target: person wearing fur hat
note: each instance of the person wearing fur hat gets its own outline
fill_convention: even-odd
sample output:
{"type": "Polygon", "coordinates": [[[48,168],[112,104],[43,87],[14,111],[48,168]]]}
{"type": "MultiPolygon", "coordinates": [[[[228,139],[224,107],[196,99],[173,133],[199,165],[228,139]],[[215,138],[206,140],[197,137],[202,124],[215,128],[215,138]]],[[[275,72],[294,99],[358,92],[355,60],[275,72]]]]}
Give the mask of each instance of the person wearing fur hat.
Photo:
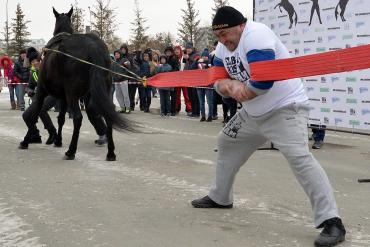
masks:
{"type": "Polygon", "coordinates": [[[10,97],[11,110],[15,110],[17,105],[15,100],[15,96],[18,97],[18,96],[16,93],[16,85],[12,83],[15,83],[13,75],[13,70],[14,66],[13,62],[11,58],[7,56],[4,56],[0,58],[0,63],[4,70],[4,76],[7,83],[8,88],[10,97]]]}
{"type": "Polygon", "coordinates": [[[274,32],[264,24],[248,20],[235,8],[229,6],[225,6],[218,9],[213,20],[212,26],[213,32],[220,42],[217,46],[214,61],[215,65],[225,68],[231,78],[216,81],[215,88],[223,97],[231,97],[242,103],[242,108],[227,124],[218,136],[218,153],[215,180],[207,196],[192,201],[192,205],[196,208],[233,208],[233,186],[236,175],[240,169],[257,149],[267,141],[274,143],[279,150],[287,160],[293,173],[309,199],[313,211],[314,227],[323,229],[314,242],[315,247],[334,246],[345,240],[346,230],[341,220],[332,187],[324,170],[309,150],[307,138],[308,134],[307,125],[310,107],[304,87],[300,78],[278,81],[256,81],[250,79],[251,72],[250,64],[262,61],[269,61],[277,59],[285,59],[290,57],[289,51],[274,32]]]}
{"type": "Polygon", "coordinates": [[[26,66],[25,65],[26,54],[26,50],[22,50],[18,53],[20,53],[18,60],[14,65],[13,74],[15,78],[13,78],[13,81],[19,83],[16,83],[16,90],[18,102],[17,100],[17,107],[22,111],[26,110],[25,109],[25,102],[24,98],[26,85],[28,84],[29,76],[30,72],[30,68],[26,66]]]}

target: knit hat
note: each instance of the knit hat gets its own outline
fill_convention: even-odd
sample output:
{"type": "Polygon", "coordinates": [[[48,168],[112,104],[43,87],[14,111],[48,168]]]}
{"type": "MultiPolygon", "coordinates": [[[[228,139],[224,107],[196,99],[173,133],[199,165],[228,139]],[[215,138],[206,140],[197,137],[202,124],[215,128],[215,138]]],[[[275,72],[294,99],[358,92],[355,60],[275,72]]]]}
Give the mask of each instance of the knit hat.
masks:
{"type": "Polygon", "coordinates": [[[216,13],[212,23],[212,28],[214,31],[217,30],[233,27],[244,23],[248,20],[243,16],[243,14],[234,8],[230,6],[226,6],[219,8],[216,13]]]}
{"type": "Polygon", "coordinates": [[[32,62],[33,60],[38,58],[39,56],[39,52],[33,47],[31,47],[27,49],[26,56],[29,60],[29,62],[32,62]]]}
{"type": "Polygon", "coordinates": [[[195,47],[194,46],[192,42],[187,42],[185,48],[187,49],[195,47]]]}
{"type": "Polygon", "coordinates": [[[166,51],[171,51],[173,54],[174,50],[172,46],[169,46],[165,48],[164,53],[166,53],[166,51]]]}

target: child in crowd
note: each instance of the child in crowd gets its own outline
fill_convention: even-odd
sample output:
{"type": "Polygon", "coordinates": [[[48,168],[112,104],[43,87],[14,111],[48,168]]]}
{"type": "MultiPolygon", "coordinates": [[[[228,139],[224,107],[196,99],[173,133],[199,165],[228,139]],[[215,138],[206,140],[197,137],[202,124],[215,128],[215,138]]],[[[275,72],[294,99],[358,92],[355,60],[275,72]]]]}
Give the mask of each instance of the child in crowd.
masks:
{"type": "MultiPolygon", "coordinates": [[[[160,99],[161,115],[162,116],[170,116],[171,112],[171,106],[170,95],[174,90],[174,88],[168,88],[162,87],[164,88],[159,88],[160,99]]],[[[160,58],[160,63],[157,67],[156,69],[156,73],[170,72],[172,69],[171,65],[168,64],[167,57],[163,54],[160,58]]]]}
{"type": "Polygon", "coordinates": [[[15,110],[17,107],[17,105],[15,99],[15,94],[18,98],[18,96],[16,93],[16,86],[17,85],[13,84],[14,80],[13,73],[13,62],[10,57],[6,56],[2,56],[0,62],[1,66],[4,70],[4,75],[6,82],[7,83],[10,96],[10,98],[11,110],[15,110]]]}
{"type": "MultiPolygon", "coordinates": [[[[213,86],[210,86],[206,88],[205,87],[199,88],[197,88],[197,92],[199,100],[200,110],[201,114],[201,118],[200,121],[202,122],[206,121],[208,122],[212,122],[213,118],[213,109],[214,105],[213,96],[213,86]],[[205,98],[206,96],[208,107],[208,117],[206,120],[205,105],[205,98]]],[[[198,60],[198,68],[201,69],[207,69],[210,67],[209,54],[208,49],[204,49],[204,50],[201,55],[201,59],[198,60]]]]}
{"type": "MultiPolygon", "coordinates": [[[[139,70],[139,76],[148,78],[152,75],[150,67],[151,67],[151,56],[149,52],[145,51],[142,55],[142,56],[139,60],[140,69],[139,70]]],[[[149,111],[151,103],[151,99],[152,87],[148,86],[140,86],[139,90],[141,91],[140,96],[141,100],[141,108],[144,112],[149,113],[149,111]]]]}

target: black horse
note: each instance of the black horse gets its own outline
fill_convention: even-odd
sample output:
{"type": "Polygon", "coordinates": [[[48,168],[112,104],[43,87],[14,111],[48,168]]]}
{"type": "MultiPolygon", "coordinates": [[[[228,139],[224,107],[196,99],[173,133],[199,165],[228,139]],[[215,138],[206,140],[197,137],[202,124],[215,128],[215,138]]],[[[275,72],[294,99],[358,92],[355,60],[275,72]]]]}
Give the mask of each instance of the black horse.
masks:
{"type": "MultiPolygon", "coordinates": [[[[108,144],[108,152],[106,158],[109,162],[116,160],[115,150],[112,134],[112,127],[118,130],[133,130],[131,122],[126,119],[121,118],[115,111],[113,102],[110,96],[112,84],[111,73],[96,67],[82,63],[70,57],[46,49],[40,68],[39,74],[38,89],[35,100],[22,116],[28,127],[28,131],[20,145],[20,148],[27,148],[36,127],[36,123],[44,100],[47,95],[52,95],[62,101],[58,118],[58,132],[54,143],[56,147],[62,145],[62,130],[65,120],[65,116],[68,106],[73,116],[73,121],[74,129],[70,145],[68,150],[65,154],[65,159],[70,160],[75,158],[80,129],[83,118],[79,107],[79,99],[84,96],[88,98],[86,108],[90,111],[90,115],[103,117],[107,126],[106,132],[108,144]]],[[[108,50],[106,44],[98,37],[94,34],[73,34],[73,29],[71,23],[71,16],[73,12],[73,8],[66,14],[59,14],[53,7],[53,10],[56,20],[54,32],[54,36],[48,43],[46,47],[52,49],[62,52],[108,69],[111,69],[111,62],[108,50]]]]}

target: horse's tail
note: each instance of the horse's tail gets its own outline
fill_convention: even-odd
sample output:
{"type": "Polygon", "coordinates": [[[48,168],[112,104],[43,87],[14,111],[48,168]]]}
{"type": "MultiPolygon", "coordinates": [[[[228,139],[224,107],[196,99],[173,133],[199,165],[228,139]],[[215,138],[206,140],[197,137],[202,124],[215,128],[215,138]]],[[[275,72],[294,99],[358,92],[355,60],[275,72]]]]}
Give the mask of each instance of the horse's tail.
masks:
{"type": "Polygon", "coordinates": [[[339,12],[338,11],[339,3],[338,3],[335,9],[335,16],[336,20],[337,20],[339,12]]]}
{"type": "Polygon", "coordinates": [[[112,100],[111,95],[111,86],[112,86],[110,73],[99,68],[91,67],[90,70],[90,92],[91,96],[90,100],[94,108],[104,117],[106,121],[110,121],[112,124],[114,129],[121,131],[124,130],[135,131],[133,127],[133,122],[127,119],[122,117],[115,111],[115,107],[112,100]]]}

